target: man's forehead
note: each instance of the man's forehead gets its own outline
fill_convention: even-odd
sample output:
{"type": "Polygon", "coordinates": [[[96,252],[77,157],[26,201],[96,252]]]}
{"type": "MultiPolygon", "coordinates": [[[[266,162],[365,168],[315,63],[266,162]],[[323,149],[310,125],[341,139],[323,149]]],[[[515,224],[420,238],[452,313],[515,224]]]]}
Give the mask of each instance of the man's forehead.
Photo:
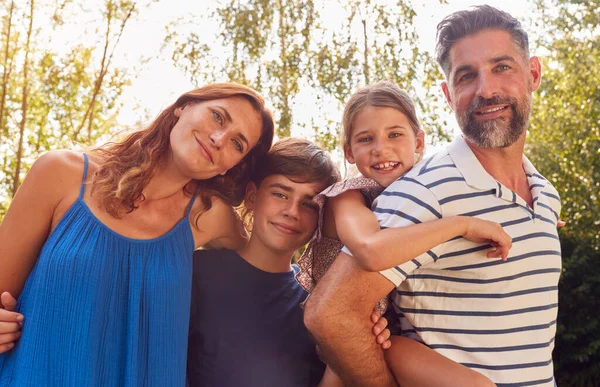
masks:
{"type": "Polygon", "coordinates": [[[476,66],[480,64],[489,62],[495,58],[510,56],[516,59],[520,54],[509,32],[501,29],[486,29],[472,35],[467,36],[457,41],[452,47],[449,52],[450,66],[450,74],[454,73],[456,69],[466,66],[476,66]]]}

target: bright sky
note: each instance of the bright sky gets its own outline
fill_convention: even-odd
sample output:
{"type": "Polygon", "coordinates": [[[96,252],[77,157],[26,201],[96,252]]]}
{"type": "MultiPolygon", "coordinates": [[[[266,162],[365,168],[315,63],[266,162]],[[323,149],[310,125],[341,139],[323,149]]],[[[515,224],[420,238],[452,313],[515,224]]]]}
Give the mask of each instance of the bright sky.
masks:
{"type": "MultiPolygon", "coordinates": [[[[215,0],[205,0],[194,4],[202,4],[202,9],[195,9],[188,0],[164,0],[142,11],[135,22],[128,25],[115,55],[114,65],[138,70],[138,76],[126,91],[123,97],[124,108],[119,118],[120,123],[131,125],[144,117],[144,112],[138,107],[142,107],[150,117],[154,117],[165,107],[176,99],[179,95],[193,87],[183,72],[175,67],[166,53],[160,54],[160,49],[165,32],[165,24],[181,16],[186,16],[195,12],[205,13],[205,7],[215,6],[215,0]],[[141,57],[152,58],[148,63],[141,64],[141,57]]],[[[528,7],[525,0],[513,1],[501,1],[497,0],[475,1],[449,0],[449,4],[440,5],[438,0],[413,1],[417,15],[416,23],[423,48],[433,51],[435,43],[435,32],[437,23],[446,15],[456,10],[467,8],[472,5],[487,3],[511,13],[528,25],[526,18],[528,7]]],[[[311,117],[312,113],[310,97],[301,95],[293,113],[298,117],[311,117]]],[[[208,23],[204,20],[193,27],[195,31],[203,30],[212,35],[217,27],[215,23],[208,23]]],[[[339,120],[340,112],[334,112],[332,119],[339,120]]],[[[294,131],[293,135],[304,136],[302,132],[294,131]]],[[[429,147],[428,154],[437,148],[429,147]]],[[[182,26],[182,33],[188,27],[182,26]]],[[[451,117],[447,122],[455,122],[451,117]]]]}

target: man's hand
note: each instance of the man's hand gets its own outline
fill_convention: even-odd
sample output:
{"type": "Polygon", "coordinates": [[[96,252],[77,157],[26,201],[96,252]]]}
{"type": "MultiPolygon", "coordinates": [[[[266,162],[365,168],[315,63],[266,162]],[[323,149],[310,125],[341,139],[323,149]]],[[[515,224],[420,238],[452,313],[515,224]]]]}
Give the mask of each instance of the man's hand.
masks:
{"type": "Polygon", "coordinates": [[[372,332],[376,339],[376,341],[383,349],[387,349],[391,347],[391,343],[390,339],[391,333],[387,326],[388,326],[388,322],[386,318],[381,316],[376,307],[371,315],[371,320],[373,324],[372,332]]]}
{"type": "Polygon", "coordinates": [[[5,292],[0,295],[0,303],[2,304],[2,308],[0,308],[0,354],[11,350],[15,344],[14,342],[21,336],[21,329],[24,316],[21,314],[14,312],[17,302],[9,292],[5,292]]]}

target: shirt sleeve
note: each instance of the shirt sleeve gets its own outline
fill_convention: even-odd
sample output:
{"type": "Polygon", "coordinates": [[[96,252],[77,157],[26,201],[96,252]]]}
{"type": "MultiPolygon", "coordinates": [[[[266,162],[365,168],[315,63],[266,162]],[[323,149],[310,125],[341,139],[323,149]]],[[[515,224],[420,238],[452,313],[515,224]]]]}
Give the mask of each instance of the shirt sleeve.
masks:
{"type": "MultiPolygon", "coordinates": [[[[406,177],[391,184],[373,203],[373,211],[379,221],[381,228],[404,227],[442,218],[441,207],[436,197],[429,189],[413,178],[406,177]]],[[[436,261],[445,244],[441,244],[405,263],[380,272],[397,287],[415,270],[421,267],[430,265],[436,261]]]]}

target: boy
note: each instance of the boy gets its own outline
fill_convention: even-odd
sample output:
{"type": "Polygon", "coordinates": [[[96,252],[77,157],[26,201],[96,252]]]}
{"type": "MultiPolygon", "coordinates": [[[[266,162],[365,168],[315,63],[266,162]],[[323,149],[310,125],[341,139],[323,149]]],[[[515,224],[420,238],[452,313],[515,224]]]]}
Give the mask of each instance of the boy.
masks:
{"type": "MultiPolygon", "coordinates": [[[[319,210],[311,198],[339,179],[339,173],[327,154],[317,146],[303,139],[289,138],[276,142],[246,192],[245,209],[253,214],[251,239],[248,244],[237,252],[230,250],[200,250],[195,252],[188,357],[188,379],[190,386],[331,386],[336,377],[328,372],[323,379],[325,367],[317,355],[315,345],[303,323],[303,313],[299,305],[308,296],[294,278],[297,269],[290,264],[293,253],[307,243],[316,228],[319,210]]],[[[384,331],[385,319],[380,319],[373,329],[373,333],[386,338],[390,331],[384,331]]]]}

